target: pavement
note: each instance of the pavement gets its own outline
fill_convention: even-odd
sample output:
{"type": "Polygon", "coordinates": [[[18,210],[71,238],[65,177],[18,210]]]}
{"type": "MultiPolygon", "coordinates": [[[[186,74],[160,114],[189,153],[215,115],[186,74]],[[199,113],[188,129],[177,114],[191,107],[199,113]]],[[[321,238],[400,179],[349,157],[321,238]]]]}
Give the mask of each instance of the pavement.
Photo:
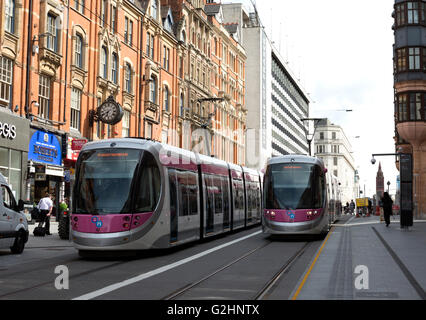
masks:
{"type": "Polygon", "coordinates": [[[73,247],[72,241],[68,240],[64,240],[59,238],[58,231],[58,223],[53,216],[50,223],[50,233],[53,235],[47,235],[43,237],[36,237],[33,235],[33,231],[36,226],[38,226],[38,223],[28,225],[29,233],[29,237],[28,241],[25,246],[27,248],[53,247],[73,247]]]}
{"type": "Polygon", "coordinates": [[[308,267],[292,294],[293,300],[425,300],[426,278],[426,221],[414,221],[413,226],[408,229],[400,229],[399,215],[391,217],[391,224],[387,228],[378,216],[362,217],[344,215],[342,221],[336,223],[308,267]]]}

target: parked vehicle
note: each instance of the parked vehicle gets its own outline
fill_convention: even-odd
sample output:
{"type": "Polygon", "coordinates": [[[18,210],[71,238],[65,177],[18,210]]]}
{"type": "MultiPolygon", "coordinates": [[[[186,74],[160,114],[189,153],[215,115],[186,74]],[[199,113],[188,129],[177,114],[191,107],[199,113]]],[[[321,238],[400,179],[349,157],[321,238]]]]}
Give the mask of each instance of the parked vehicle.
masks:
{"type": "Polygon", "coordinates": [[[28,224],[26,215],[22,212],[24,208],[24,202],[21,200],[17,203],[9,185],[8,184],[4,176],[0,173],[0,190],[1,188],[0,197],[0,249],[6,248],[10,248],[12,253],[19,254],[23,252],[25,244],[28,240],[28,224]]]}

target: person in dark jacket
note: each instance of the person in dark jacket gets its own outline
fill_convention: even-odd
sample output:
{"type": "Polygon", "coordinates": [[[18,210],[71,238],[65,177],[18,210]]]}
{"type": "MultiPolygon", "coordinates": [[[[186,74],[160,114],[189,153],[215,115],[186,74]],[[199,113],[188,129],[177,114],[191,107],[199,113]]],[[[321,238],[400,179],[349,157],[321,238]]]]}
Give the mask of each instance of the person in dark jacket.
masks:
{"type": "Polygon", "coordinates": [[[384,216],[386,225],[387,228],[390,223],[390,217],[392,214],[392,208],[393,202],[391,198],[388,193],[389,192],[384,192],[384,195],[382,199],[383,208],[384,212],[384,216]]]}

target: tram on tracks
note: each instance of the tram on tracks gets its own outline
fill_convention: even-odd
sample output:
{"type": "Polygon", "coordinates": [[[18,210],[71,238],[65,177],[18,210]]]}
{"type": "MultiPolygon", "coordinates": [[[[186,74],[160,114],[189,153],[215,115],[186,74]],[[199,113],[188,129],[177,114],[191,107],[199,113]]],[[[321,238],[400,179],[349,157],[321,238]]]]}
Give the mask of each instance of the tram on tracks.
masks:
{"type": "Polygon", "coordinates": [[[263,233],[274,235],[286,235],[305,234],[310,235],[327,233],[332,223],[339,218],[341,211],[339,180],[326,169],[322,160],[318,158],[302,155],[287,155],[269,159],[267,163],[263,186],[264,190],[262,225],[263,233]]]}
{"type": "Polygon", "coordinates": [[[135,138],[120,138],[90,142],[83,147],[76,164],[76,177],[73,193],[71,221],[71,238],[75,247],[82,253],[86,251],[135,250],[168,248],[257,224],[261,223],[261,174],[254,170],[228,163],[224,161],[150,140],[135,138]]]}

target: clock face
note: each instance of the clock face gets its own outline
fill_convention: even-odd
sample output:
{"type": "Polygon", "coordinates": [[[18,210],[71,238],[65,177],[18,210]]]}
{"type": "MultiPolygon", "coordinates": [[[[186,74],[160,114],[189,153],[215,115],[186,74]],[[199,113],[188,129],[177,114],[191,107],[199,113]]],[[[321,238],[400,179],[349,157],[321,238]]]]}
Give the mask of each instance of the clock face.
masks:
{"type": "Polygon", "coordinates": [[[120,106],[116,103],[113,101],[106,101],[99,107],[98,112],[98,116],[101,121],[108,124],[115,124],[121,120],[121,113],[120,106]]]}

